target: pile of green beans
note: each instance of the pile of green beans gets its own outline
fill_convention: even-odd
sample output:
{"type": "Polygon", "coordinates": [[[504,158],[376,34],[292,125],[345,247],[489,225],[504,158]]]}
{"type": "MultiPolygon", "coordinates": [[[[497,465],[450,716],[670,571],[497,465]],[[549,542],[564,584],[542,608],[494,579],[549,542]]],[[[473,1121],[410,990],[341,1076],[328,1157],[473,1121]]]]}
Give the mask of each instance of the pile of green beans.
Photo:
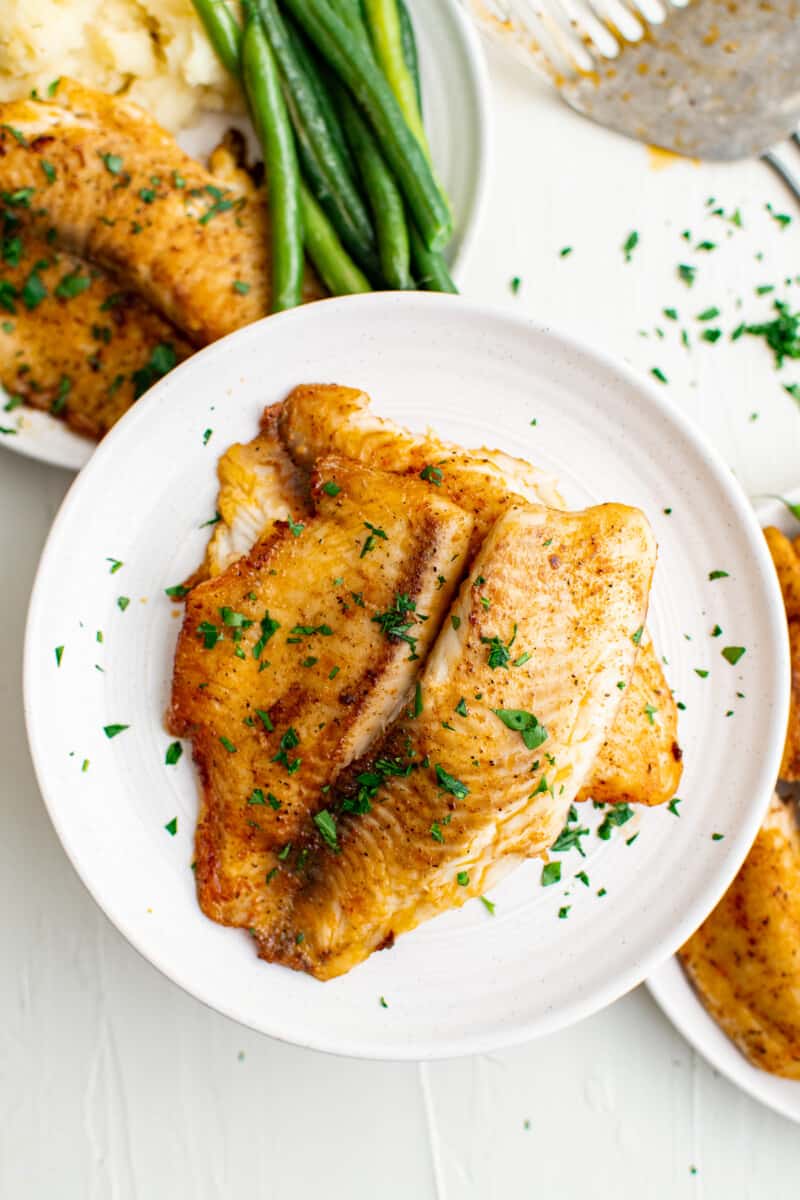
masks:
{"type": "Polygon", "coordinates": [[[442,251],[453,231],[449,203],[435,177],[424,127],[416,39],[405,0],[242,0],[243,27],[225,0],[193,0],[194,7],[221,62],[242,86],[264,156],[271,215],[272,311],[279,311],[301,303],[305,252],[330,293],[337,295],[381,289],[455,291],[442,251]]]}

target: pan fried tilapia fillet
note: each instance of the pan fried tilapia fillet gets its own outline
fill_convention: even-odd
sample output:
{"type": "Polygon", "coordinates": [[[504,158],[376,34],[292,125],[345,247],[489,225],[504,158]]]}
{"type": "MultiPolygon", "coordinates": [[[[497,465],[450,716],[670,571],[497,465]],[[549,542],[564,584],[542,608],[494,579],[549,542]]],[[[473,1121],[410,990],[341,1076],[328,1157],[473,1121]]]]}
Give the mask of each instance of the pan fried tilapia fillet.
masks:
{"type": "Polygon", "coordinates": [[[306,880],[296,893],[290,915],[258,937],[261,956],[327,979],[340,975],[418,924],[479,894],[524,859],[546,850],[557,836],[619,704],[618,680],[629,680],[637,651],[632,637],[644,621],[657,549],[643,514],[616,504],[572,514],[529,505],[511,509],[489,534],[423,672],[416,716],[392,732],[388,771],[373,764],[383,782],[359,812],[328,813],[328,837],[310,847],[306,880]]]}
{"type": "Polygon", "coordinates": [[[99,440],[142,392],[162,374],[194,351],[192,345],[172,326],[135,294],[121,291],[115,278],[67,253],[54,250],[52,244],[25,229],[24,221],[16,219],[17,206],[7,204],[3,224],[5,257],[0,270],[0,306],[3,318],[0,335],[0,382],[11,395],[62,418],[76,432],[99,440]]]}
{"type": "Polygon", "coordinates": [[[105,95],[62,78],[52,98],[0,103],[0,187],[4,193],[26,196],[26,219],[42,232],[53,229],[56,241],[70,251],[112,270],[123,286],[141,295],[199,347],[265,315],[269,310],[269,245],[266,195],[244,173],[231,170],[224,180],[184,153],[173,139],[142,109],[123,98],[105,95]]]}
{"type": "Polygon", "coordinates": [[[169,727],[176,736],[191,738],[203,788],[196,842],[196,882],[203,912],[220,923],[259,929],[275,914],[303,861],[297,835],[325,802],[325,791],[341,770],[381,734],[404,702],[461,577],[472,526],[471,517],[418,481],[406,480],[331,456],[319,462],[313,490],[318,512],[301,523],[276,523],[249,555],[190,592],[175,658],[169,727]]]}
{"type": "Polygon", "coordinates": [[[748,857],[720,903],[679,952],[682,964],[709,1013],[754,1066],[800,1082],[800,832],[789,807],[776,796],[748,857]]]}
{"type": "MultiPolygon", "coordinates": [[[[268,442],[276,417],[292,454],[303,467],[310,467],[318,457],[333,450],[393,472],[419,474],[432,464],[439,464],[440,475],[428,473],[428,482],[475,516],[477,530],[487,530],[492,521],[520,498],[541,498],[555,508],[564,504],[549,478],[522,461],[498,451],[464,451],[430,437],[419,437],[370,412],[367,394],[354,389],[330,385],[311,385],[295,389],[282,405],[268,409],[264,429],[251,447],[268,442]]],[[[613,803],[663,804],[675,795],[682,772],[680,748],[677,739],[677,707],[651,644],[645,633],[629,688],[625,691],[619,712],[579,798],[613,803]]],[[[239,513],[238,532],[231,536],[222,525],[214,535],[241,548],[262,515],[265,522],[283,513],[286,503],[284,485],[286,462],[285,453],[277,439],[270,443],[281,465],[279,474],[261,477],[251,471],[243,488],[231,493],[224,509],[221,489],[219,509],[229,529],[239,513]]]]}

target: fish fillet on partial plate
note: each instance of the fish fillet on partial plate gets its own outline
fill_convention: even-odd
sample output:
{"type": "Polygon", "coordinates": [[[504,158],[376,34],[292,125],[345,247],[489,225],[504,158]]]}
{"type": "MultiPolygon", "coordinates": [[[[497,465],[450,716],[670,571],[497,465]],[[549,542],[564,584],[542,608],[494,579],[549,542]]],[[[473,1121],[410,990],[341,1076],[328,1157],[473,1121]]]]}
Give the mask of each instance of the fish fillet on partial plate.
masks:
{"type": "Polygon", "coordinates": [[[498,521],[483,546],[427,662],[411,718],[403,717],[380,757],[368,763],[366,792],[328,802],[327,834],[307,841],[308,855],[290,913],[258,937],[261,956],[326,979],[338,976],[424,921],[481,894],[522,860],[544,852],[558,835],[620,703],[619,681],[629,681],[636,655],[636,634],[645,620],[656,549],[648,523],[638,510],[610,504],[571,514],[534,506],[515,507],[498,521]]]}
{"type": "MultiPolygon", "coordinates": [[[[428,473],[429,487],[445,494],[475,516],[476,529],[485,532],[496,518],[522,497],[561,509],[563,502],[550,478],[524,461],[494,450],[465,451],[429,436],[418,436],[369,411],[369,397],[356,389],[329,385],[297,387],[282,405],[269,407],[262,432],[250,445],[263,454],[267,445],[280,468],[272,474],[250,471],[236,490],[221,489],[219,510],[224,518],[211,539],[243,554],[255,538],[259,519],[266,522],[286,513],[287,450],[272,432],[276,422],[302,469],[312,466],[318,457],[333,450],[393,472],[418,474],[438,464],[439,475],[428,473]]],[[[682,771],[676,704],[648,635],[644,632],[633,678],[579,800],[655,805],[666,803],[676,794],[682,771]]],[[[234,447],[238,459],[249,447],[234,447]]],[[[482,541],[473,534],[473,551],[482,541]]]]}
{"type": "Polygon", "coordinates": [[[711,1016],[754,1066],[800,1082],[800,831],[790,805],[775,796],[758,836],[736,878],[719,904],[679,952],[684,969],[711,1016]]]}
{"type": "Polygon", "coordinates": [[[332,456],[319,462],[312,489],[318,512],[301,522],[276,522],[248,555],[190,592],[176,651],[169,726],[175,736],[191,738],[201,786],[201,806],[196,838],[196,881],[202,909],[220,923],[259,929],[285,901],[304,854],[297,838],[315,812],[325,807],[327,789],[340,771],[380,736],[405,702],[460,580],[472,528],[471,517],[418,481],[407,480],[332,456]],[[387,637],[387,629],[399,629],[403,636],[387,637]]]}
{"type": "MultiPolygon", "coordinates": [[[[143,110],[124,98],[109,96],[64,78],[57,82],[54,95],[0,104],[0,191],[28,196],[22,216],[42,234],[51,229],[57,244],[114,272],[123,286],[139,294],[186,335],[193,344],[199,347],[266,315],[270,311],[268,213],[265,189],[256,188],[243,171],[228,170],[223,179],[184,153],[172,137],[143,110]]],[[[310,279],[308,295],[321,294],[310,279]]]]}
{"type": "Polygon", "coordinates": [[[173,365],[189,356],[195,348],[170,324],[137,295],[121,290],[116,278],[67,253],[25,228],[24,217],[16,218],[18,207],[6,200],[4,224],[5,259],[0,276],[0,306],[3,318],[0,328],[0,382],[10,395],[60,418],[77,433],[99,440],[146,389],[173,365]]]}

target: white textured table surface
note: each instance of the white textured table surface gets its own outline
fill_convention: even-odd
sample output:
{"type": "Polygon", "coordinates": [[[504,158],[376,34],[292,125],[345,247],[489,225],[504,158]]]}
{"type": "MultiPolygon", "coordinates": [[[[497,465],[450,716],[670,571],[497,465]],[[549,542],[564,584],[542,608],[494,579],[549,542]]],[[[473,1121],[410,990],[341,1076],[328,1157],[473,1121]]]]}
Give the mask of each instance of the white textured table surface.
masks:
{"type": "MultiPolygon", "coordinates": [[[[25,609],[40,547],[69,480],[67,474],[3,453],[0,460],[2,558],[0,666],[2,785],[0,817],[0,962],[0,1199],[17,1200],[224,1200],[247,1193],[265,1200],[323,1193],[332,1200],[509,1200],[537,1196],[667,1200],[788,1196],[800,1173],[799,1129],[758,1106],[713,1073],[670,1027],[642,988],[581,1026],[510,1052],[427,1066],[351,1062],[298,1050],[249,1033],[186,997],[135,954],[99,913],[77,880],[50,828],[29,763],[21,710],[19,680],[25,609]]],[[[715,305],[723,315],[707,324],[729,331],[742,320],[762,321],[774,297],[754,289],[772,283],[800,303],[800,286],[781,286],[800,269],[800,214],[763,166],[656,165],[646,150],[582,123],[513,66],[492,57],[498,152],[487,219],[464,285],[465,293],[507,304],[585,336],[646,370],[661,368],[672,398],[707,432],[750,494],[779,491],[800,483],[800,409],[780,385],[800,380],[800,362],[777,375],[763,343],[753,338],[698,344],[696,314],[715,305]],[[708,214],[716,206],[741,211],[743,229],[708,214]],[[678,262],[700,267],[691,291],[675,275],[678,262]],[[796,219],[783,230],[764,208],[767,202],[796,219]],[[620,246],[634,229],[641,240],[626,264],[620,246]],[[664,307],[679,309],[679,326],[662,316],[664,307]],[[693,348],[685,350],[678,333],[685,324],[693,348]],[[713,251],[692,250],[701,240],[717,243],[713,251]],[[516,297],[508,286],[515,275],[522,280],[516,297]]]]}

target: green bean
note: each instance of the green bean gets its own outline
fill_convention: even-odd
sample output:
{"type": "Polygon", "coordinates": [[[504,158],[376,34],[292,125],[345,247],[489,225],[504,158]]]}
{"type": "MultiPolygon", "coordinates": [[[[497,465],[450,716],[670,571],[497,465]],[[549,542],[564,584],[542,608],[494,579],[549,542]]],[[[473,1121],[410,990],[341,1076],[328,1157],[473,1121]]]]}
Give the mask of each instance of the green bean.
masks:
{"type": "Polygon", "coordinates": [[[260,18],[251,0],[243,0],[245,26],[241,48],[241,70],[255,130],[264,153],[269,196],[272,254],[272,311],[278,312],[301,303],[304,266],[303,243],[303,223],[300,200],[300,178],[292,128],[282,94],[278,67],[260,18]]]}
{"type": "Polygon", "coordinates": [[[453,293],[457,293],[458,289],[451,277],[442,253],[430,250],[425,244],[414,224],[410,221],[409,234],[412,260],[417,287],[424,290],[453,293]]]}
{"type": "Polygon", "coordinates": [[[382,276],[387,286],[396,290],[413,290],[413,282],[410,271],[410,254],[408,233],[402,196],[381,154],[373,134],[353,100],[344,88],[340,86],[338,98],[344,126],[352,151],[361,171],[361,177],[368,196],[376,229],[382,276]]]}
{"type": "Polygon", "coordinates": [[[316,198],[322,205],[349,252],[368,270],[377,268],[374,233],[368,212],[329,131],[315,91],[295,53],[275,0],[256,0],[265,31],[285,84],[284,93],[297,140],[305,177],[316,198]]]}
{"type": "Polygon", "coordinates": [[[235,17],[228,7],[224,0],[192,0],[194,8],[219,59],[232,76],[238,77],[240,69],[240,55],[241,29],[235,17]]]}
{"type": "Polygon", "coordinates": [[[437,185],[421,146],[406,124],[391,88],[371,56],[363,47],[358,38],[324,0],[284,0],[286,4],[318,50],[349,89],[367,117],[377,136],[380,148],[405,196],[425,244],[431,249],[442,248],[451,236],[452,224],[449,208],[437,185]]]}
{"type": "Polygon", "coordinates": [[[398,13],[399,17],[403,57],[414,84],[418,108],[421,116],[423,116],[423,105],[418,53],[416,38],[412,19],[405,0],[397,0],[398,13]]]}
{"type": "Polygon", "coordinates": [[[396,0],[364,0],[368,26],[378,62],[393,92],[407,124],[430,160],[430,152],[417,100],[414,81],[407,67],[403,52],[402,29],[396,0]]]}
{"type": "Polygon", "coordinates": [[[300,196],[305,232],[306,250],[323,283],[334,296],[372,291],[369,282],[346,252],[333,227],[305,184],[301,183],[300,196]]]}
{"type": "Polygon", "coordinates": [[[357,170],[341,126],[340,120],[330,96],[330,81],[325,79],[322,65],[315,59],[303,35],[289,16],[285,14],[284,23],[294,52],[315,94],[329,133],[352,179],[357,179],[357,170]]]}

